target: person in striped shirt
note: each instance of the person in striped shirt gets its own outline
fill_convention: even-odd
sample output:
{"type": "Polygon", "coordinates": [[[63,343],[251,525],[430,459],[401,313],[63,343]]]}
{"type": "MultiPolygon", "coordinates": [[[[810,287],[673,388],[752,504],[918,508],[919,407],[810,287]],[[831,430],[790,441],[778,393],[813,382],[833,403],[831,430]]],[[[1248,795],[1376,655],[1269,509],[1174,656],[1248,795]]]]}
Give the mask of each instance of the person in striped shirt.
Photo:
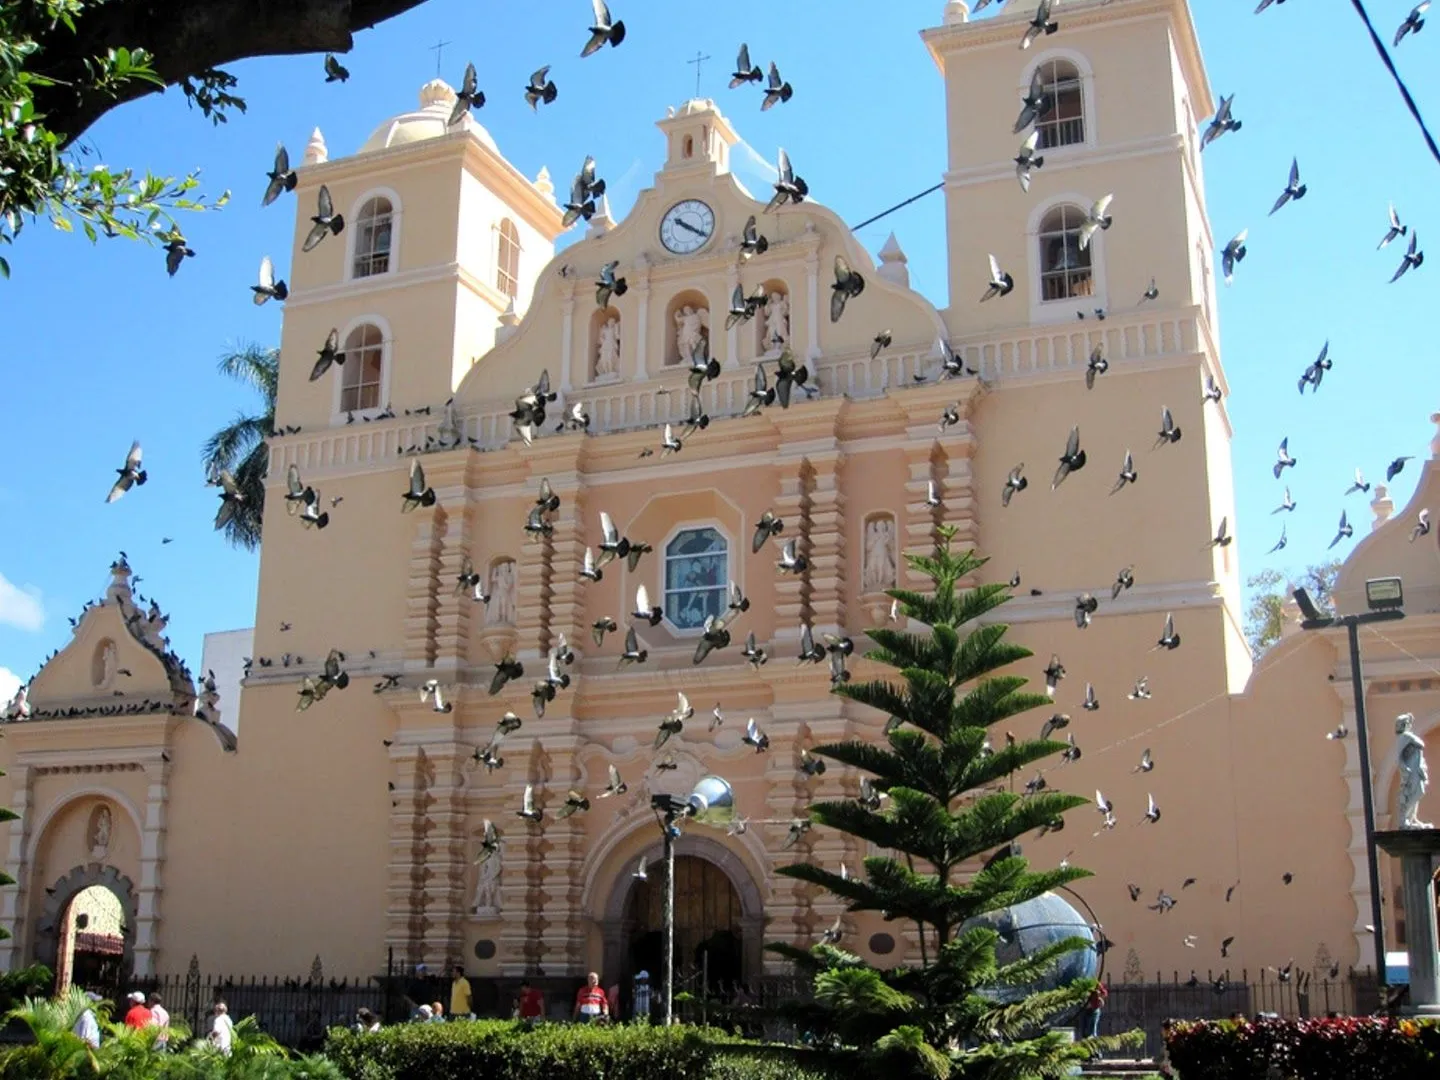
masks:
{"type": "Polygon", "coordinates": [[[592,972],[588,974],[586,984],[578,990],[573,1018],[580,1023],[594,1023],[609,1017],[609,1005],[606,993],[599,985],[598,973],[592,972]]]}

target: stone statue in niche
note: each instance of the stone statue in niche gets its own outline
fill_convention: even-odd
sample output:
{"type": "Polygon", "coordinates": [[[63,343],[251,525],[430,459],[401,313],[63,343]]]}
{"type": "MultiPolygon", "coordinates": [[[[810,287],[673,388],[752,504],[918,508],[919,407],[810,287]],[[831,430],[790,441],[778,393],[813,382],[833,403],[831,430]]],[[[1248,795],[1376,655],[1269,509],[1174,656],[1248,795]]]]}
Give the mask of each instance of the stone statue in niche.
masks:
{"type": "Polygon", "coordinates": [[[504,560],[495,564],[491,572],[491,598],[487,611],[489,625],[498,626],[514,626],[516,621],[516,572],[515,563],[511,560],[504,560]]]}
{"type": "Polygon", "coordinates": [[[93,681],[97,688],[108,688],[113,681],[118,671],[118,650],[114,641],[105,640],[100,646],[92,672],[93,681]]]}
{"type": "Polygon", "coordinates": [[[448,450],[459,446],[463,439],[463,435],[453,398],[445,404],[441,422],[437,431],[437,441],[440,447],[448,450]]]}
{"type": "Polygon", "coordinates": [[[869,521],[865,528],[862,586],[865,592],[879,592],[896,585],[896,566],[894,536],[894,522],[888,517],[881,517],[869,521]]]}
{"type": "Polygon", "coordinates": [[[621,327],[619,318],[612,316],[604,322],[600,329],[595,362],[595,374],[597,378],[616,375],[619,370],[621,339],[621,327]]]}
{"type": "Polygon", "coordinates": [[[709,319],[708,309],[702,307],[698,309],[686,303],[674,316],[677,328],[676,340],[679,359],[683,362],[690,362],[696,359],[709,359],[708,339],[709,319]]]}
{"type": "Polygon", "coordinates": [[[765,319],[764,326],[766,350],[777,349],[790,343],[790,303],[786,295],[779,291],[773,291],[769,294],[764,311],[765,319]]]}
{"type": "Polygon", "coordinates": [[[101,805],[95,812],[91,821],[89,840],[91,858],[98,861],[105,859],[108,854],[111,841],[112,818],[109,806],[101,805]]]}
{"type": "Polygon", "coordinates": [[[1398,716],[1395,724],[1398,772],[1400,777],[1397,817],[1400,829],[1427,829],[1433,826],[1418,819],[1418,808],[1428,786],[1428,771],[1424,756],[1425,743],[1412,729],[1414,718],[1413,714],[1406,713],[1398,716]]]}
{"type": "Polygon", "coordinates": [[[503,853],[504,841],[500,839],[498,848],[486,859],[479,866],[475,891],[472,900],[472,914],[491,917],[500,915],[500,884],[503,867],[503,853]]]}

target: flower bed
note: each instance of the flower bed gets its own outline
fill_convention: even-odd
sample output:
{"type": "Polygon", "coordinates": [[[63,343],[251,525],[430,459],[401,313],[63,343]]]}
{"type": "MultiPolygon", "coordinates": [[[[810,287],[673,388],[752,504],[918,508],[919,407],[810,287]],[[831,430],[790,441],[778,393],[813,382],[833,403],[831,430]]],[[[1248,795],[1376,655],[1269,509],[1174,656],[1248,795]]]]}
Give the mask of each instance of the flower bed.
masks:
{"type": "Polygon", "coordinates": [[[1269,1080],[1277,1076],[1289,1080],[1429,1080],[1440,1077],[1440,1025],[1430,1021],[1396,1020],[1368,1017],[1343,1017],[1335,1019],[1177,1022],[1167,1027],[1165,1037],[1169,1059],[1180,1080],[1269,1080]]]}

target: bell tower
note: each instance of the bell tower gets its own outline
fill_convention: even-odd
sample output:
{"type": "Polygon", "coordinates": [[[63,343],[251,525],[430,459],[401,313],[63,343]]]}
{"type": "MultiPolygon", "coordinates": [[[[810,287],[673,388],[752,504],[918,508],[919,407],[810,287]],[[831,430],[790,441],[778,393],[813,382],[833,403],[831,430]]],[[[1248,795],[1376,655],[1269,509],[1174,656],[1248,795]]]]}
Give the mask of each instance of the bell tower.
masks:
{"type": "Polygon", "coordinates": [[[663,173],[675,175],[693,173],[710,176],[729,172],[730,149],[738,140],[738,136],[712,100],[695,98],[687,101],[678,108],[668,108],[666,117],[656,123],[667,138],[667,153],[663,173]]]}

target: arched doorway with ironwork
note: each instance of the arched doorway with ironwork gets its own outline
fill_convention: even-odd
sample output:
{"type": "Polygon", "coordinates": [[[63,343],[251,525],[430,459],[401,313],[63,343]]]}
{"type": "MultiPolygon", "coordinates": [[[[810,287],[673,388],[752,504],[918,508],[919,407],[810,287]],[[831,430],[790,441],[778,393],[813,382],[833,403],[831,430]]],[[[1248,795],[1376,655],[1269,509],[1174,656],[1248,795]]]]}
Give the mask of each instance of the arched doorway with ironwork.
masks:
{"type": "Polygon", "coordinates": [[[75,985],[111,996],[126,984],[134,967],[136,904],[133,882],[114,868],[91,864],[75,868],[50,887],[35,928],[34,959],[55,971],[57,991],[75,985]]]}
{"type": "MultiPolygon", "coordinates": [[[[744,859],[720,840],[688,832],[676,840],[675,946],[676,989],[698,993],[707,983],[711,994],[726,997],[736,985],[761,976],[764,927],[763,897],[744,859]]],[[[664,865],[659,842],[643,853],[649,870],[644,880],[633,877],[634,855],[618,865],[600,921],[604,939],[603,979],[630,987],[637,971],[648,971],[652,987],[659,988],[663,961],[663,925],[664,865]]]]}

